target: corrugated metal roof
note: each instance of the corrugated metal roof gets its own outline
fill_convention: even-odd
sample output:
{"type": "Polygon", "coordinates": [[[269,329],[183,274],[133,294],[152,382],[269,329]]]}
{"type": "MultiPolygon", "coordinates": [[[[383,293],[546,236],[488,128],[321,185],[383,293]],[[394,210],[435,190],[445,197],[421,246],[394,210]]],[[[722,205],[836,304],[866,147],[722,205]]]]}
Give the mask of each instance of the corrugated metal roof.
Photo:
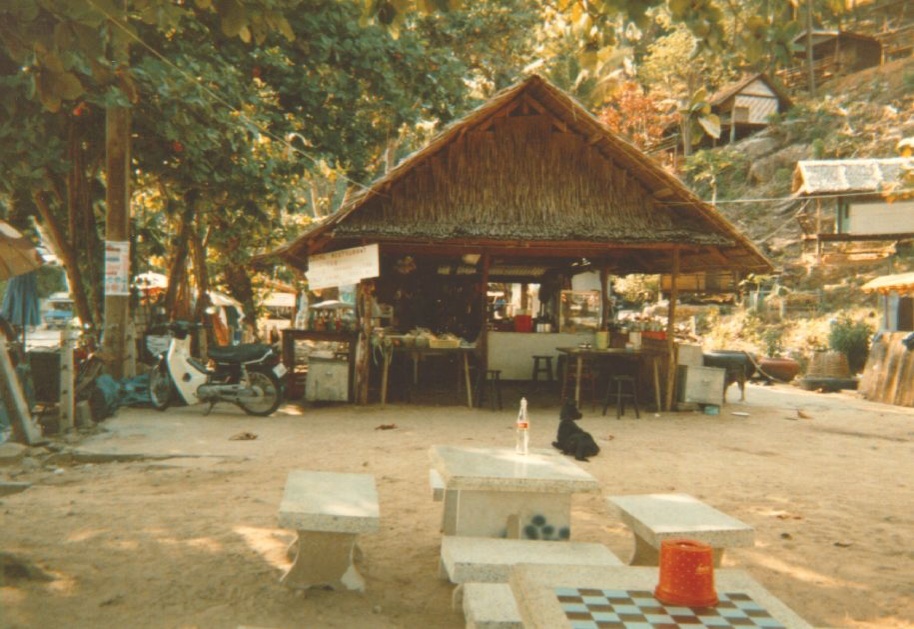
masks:
{"type": "Polygon", "coordinates": [[[813,160],[802,160],[798,162],[794,177],[794,193],[808,195],[851,192],[877,192],[883,189],[885,185],[899,182],[905,169],[914,168],[914,158],[888,158],[883,159],[813,160]]]}

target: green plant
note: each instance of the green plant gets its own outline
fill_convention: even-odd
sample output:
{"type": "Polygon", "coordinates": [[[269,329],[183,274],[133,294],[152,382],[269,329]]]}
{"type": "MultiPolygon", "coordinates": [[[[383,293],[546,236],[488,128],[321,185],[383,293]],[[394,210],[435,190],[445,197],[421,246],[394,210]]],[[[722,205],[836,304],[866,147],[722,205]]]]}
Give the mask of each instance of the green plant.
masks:
{"type": "Polygon", "coordinates": [[[863,370],[868,355],[870,338],[874,330],[864,321],[855,321],[847,313],[842,313],[835,319],[831,323],[828,339],[829,348],[843,353],[846,357],[852,373],[858,373],[863,370]]]}
{"type": "Polygon", "coordinates": [[[765,353],[767,357],[778,357],[783,351],[783,342],[782,342],[784,331],[780,326],[769,326],[761,334],[761,341],[765,349],[765,353]]]}

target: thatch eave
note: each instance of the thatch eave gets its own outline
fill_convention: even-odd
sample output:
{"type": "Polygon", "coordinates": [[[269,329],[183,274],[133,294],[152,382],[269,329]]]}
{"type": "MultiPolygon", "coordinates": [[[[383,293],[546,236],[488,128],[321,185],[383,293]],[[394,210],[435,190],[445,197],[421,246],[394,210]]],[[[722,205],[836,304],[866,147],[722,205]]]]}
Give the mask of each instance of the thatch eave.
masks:
{"type": "MultiPolygon", "coordinates": [[[[750,241],[713,208],[702,201],[679,180],[625,140],[614,135],[578,102],[540,77],[534,76],[502,92],[448,127],[422,149],[409,156],[369,187],[357,191],[340,211],[283,246],[258,259],[279,258],[302,269],[309,254],[372,241],[421,242],[425,240],[467,242],[476,240],[503,241],[507,250],[511,241],[547,241],[573,256],[580,240],[597,252],[622,242],[626,248],[705,249],[705,262],[731,266],[738,271],[769,272],[772,265],[750,241]],[[452,168],[447,159],[449,149],[489,131],[513,112],[523,112],[551,121],[553,135],[542,136],[541,141],[553,143],[574,134],[578,143],[597,152],[615,179],[602,185],[609,190],[625,189],[628,198],[641,200],[625,210],[623,215],[601,223],[601,211],[609,219],[619,209],[618,203],[596,196],[603,188],[594,185],[574,191],[587,206],[584,216],[580,204],[556,194],[547,199],[512,199],[514,207],[477,198],[478,210],[470,197],[438,205],[428,196],[436,193],[430,184],[423,189],[423,216],[410,205],[417,198],[406,184],[425,172],[452,168]],[[517,220],[515,215],[499,224],[497,219],[507,212],[532,214],[531,208],[550,213],[546,220],[517,220]],[[451,215],[455,208],[462,216],[451,215]]],[[[584,161],[573,174],[575,181],[604,181],[600,173],[591,174],[584,161]]],[[[472,195],[472,187],[459,189],[463,196],[472,195]]],[[[645,267],[655,267],[656,256],[645,267]]],[[[423,181],[438,181],[427,174],[423,181]]]]}

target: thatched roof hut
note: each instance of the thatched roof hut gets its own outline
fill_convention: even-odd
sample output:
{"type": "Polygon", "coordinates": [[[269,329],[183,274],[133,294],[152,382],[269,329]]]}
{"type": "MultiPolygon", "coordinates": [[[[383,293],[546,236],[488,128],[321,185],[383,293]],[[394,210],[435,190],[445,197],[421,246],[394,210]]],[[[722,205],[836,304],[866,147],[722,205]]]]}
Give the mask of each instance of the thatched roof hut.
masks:
{"type": "Polygon", "coordinates": [[[794,194],[808,196],[830,194],[864,193],[869,192],[876,194],[900,183],[907,169],[914,168],[914,159],[901,157],[897,158],[869,158],[822,160],[799,160],[793,178],[794,194]]]}
{"type": "MultiPolygon", "coordinates": [[[[439,291],[432,303],[449,310],[444,319],[460,310],[472,328],[462,338],[476,338],[482,374],[490,354],[490,333],[486,333],[486,287],[489,282],[549,284],[553,299],[560,284],[581,271],[599,269],[603,282],[602,326],[606,326],[607,274],[672,274],[725,270],[740,274],[770,272],[771,265],[753,244],[711,206],[703,202],[671,174],[632,145],[612,133],[575,100],[537,75],[501,92],[451,126],[368,187],[358,191],[338,212],[260,260],[278,258],[300,270],[307,270],[310,255],[378,244],[381,273],[377,286],[360,285],[363,298],[375,288],[383,299],[417,293],[396,290],[397,267],[385,278],[384,267],[415,258],[419,268],[431,273],[425,286],[439,291]]],[[[372,334],[370,323],[359,329],[355,389],[358,402],[368,401],[368,335],[372,334]]],[[[522,358],[528,354],[557,351],[551,335],[529,335],[537,338],[536,349],[491,349],[492,356],[522,358]]],[[[665,344],[665,374],[674,372],[672,329],[665,344]]],[[[415,302],[396,311],[430,317],[427,306],[415,302]]],[[[671,404],[674,378],[668,377],[667,405],[671,404]]],[[[654,371],[655,392],[659,399],[659,375],[654,371]]],[[[675,305],[677,288],[674,281],[670,302],[675,305]]],[[[668,317],[672,328],[674,305],[668,317]]]]}
{"type": "Polygon", "coordinates": [[[727,269],[740,273],[769,272],[772,266],[756,247],[716,210],[698,198],[676,178],[628,142],[613,134],[574,99],[537,75],[508,88],[443,131],[424,148],[416,152],[370,186],[353,195],[343,209],[270,254],[299,269],[306,269],[308,255],[370,243],[380,243],[382,253],[460,257],[473,252],[491,255],[494,273],[499,262],[543,270],[544,260],[557,267],[584,257],[612,273],[668,273],[673,267],[674,250],[679,252],[681,272],[727,269]]]}

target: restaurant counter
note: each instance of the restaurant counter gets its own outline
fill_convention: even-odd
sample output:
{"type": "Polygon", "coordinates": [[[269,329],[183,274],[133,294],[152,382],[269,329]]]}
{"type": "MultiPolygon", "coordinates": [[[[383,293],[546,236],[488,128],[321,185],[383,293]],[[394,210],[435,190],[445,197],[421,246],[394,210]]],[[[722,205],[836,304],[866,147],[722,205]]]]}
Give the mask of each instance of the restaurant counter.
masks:
{"type": "Polygon", "coordinates": [[[582,343],[594,343],[594,332],[570,333],[526,333],[489,331],[487,336],[488,348],[488,368],[492,370],[501,370],[501,380],[531,380],[534,355],[554,356],[553,369],[557,368],[559,353],[557,347],[577,346],[582,343]]]}

